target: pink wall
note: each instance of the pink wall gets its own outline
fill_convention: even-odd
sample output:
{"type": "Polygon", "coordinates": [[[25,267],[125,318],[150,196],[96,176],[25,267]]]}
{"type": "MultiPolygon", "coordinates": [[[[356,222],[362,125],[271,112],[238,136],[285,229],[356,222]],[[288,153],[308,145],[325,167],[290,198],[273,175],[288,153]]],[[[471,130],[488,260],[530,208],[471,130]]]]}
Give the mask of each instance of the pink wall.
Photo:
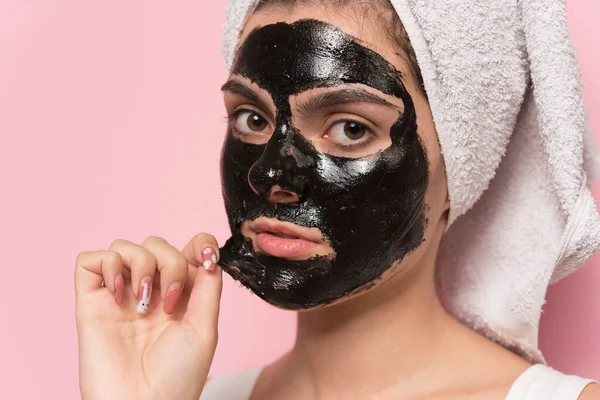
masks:
{"type": "MultiPolygon", "coordinates": [[[[0,398],[78,399],[76,331],[74,321],[73,265],[78,251],[106,248],[115,237],[141,242],[147,235],[160,235],[181,248],[196,231],[212,232],[221,242],[227,237],[227,224],[221,201],[218,174],[218,156],[224,129],[224,111],[218,87],[227,77],[218,48],[224,1],[143,2],[138,0],[121,2],[60,0],[2,0],[0,6],[0,180],[3,189],[0,198],[0,253],[3,257],[0,290],[1,339],[0,346],[0,398]]],[[[542,345],[553,366],[600,379],[600,310],[600,260],[598,256],[586,267],[551,290],[543,322],[542,345]]],[[[226,278],[221,318],[220,341],[212,374],[264,363],[289,347],[293,343],[294,315],[269,307],[226,278]]],[[[595,128],[600,133],[600,55],[600,29],[597,19],[600,7],[595,0],[569,0],[570,23],[584,75],[588,105],[595,128]]]]}

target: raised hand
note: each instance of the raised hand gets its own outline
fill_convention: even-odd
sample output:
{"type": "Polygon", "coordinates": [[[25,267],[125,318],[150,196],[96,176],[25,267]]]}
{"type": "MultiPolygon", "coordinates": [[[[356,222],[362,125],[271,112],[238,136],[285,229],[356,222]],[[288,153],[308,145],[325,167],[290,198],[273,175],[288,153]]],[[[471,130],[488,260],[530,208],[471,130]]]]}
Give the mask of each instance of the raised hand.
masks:
{"type": "Polygon", "coordinates": [[[218,264],[219,250],[215,238],[206,234],[198,234],[180,251],[161,238],[150,236],[140,245],[124,240],[115,240],[107,250],[81,252],[77,257],[75,270],[76,314],[79,348],[79,367],[81,396],[85,400],[133,400],[158,399],[199,400],[214,354],[217,342],[217,325],[222,285],[222,272],[218,264]]]}

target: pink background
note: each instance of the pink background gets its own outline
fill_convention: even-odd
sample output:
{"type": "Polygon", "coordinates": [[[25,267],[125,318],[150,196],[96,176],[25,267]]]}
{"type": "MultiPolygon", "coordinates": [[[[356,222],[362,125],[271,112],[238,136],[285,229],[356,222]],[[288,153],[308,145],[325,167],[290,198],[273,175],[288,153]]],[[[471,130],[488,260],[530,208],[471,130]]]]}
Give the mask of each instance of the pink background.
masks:
{"type": "MultiPolygon", "coordinates": [[[[0,399],[78,399],[77,344],[74,316],[73,267],[79,251],[107,248],[115,237],[140,242],[148,235],[162,236],[181,249],[195,232],[210,232],[222,243],[229,233],[221,200],[218,170],[219,151],[225,129],[225,114],[219,89],[227,75],[219,50],[224,1],[144,2],[140,1],[6,0],[0,1],[0,252],[2,259],[0,287],[0,399]]],[[[600,379],[600,256],[596,256],[591,262],[550,290],[542,324],[541,345],[551,365],[564,371],[600,379]]],[[[270,307],[226,277],[220,325],[220,341],[211,374],[237,370],[270,361],[293,344],[295,314],[270,307]]],[[[585,81],[586,100],[596,132],[600,132],[600,26],[597,22],[600,6],[596,0],[569,0],[569,21],[585,81]]]]}

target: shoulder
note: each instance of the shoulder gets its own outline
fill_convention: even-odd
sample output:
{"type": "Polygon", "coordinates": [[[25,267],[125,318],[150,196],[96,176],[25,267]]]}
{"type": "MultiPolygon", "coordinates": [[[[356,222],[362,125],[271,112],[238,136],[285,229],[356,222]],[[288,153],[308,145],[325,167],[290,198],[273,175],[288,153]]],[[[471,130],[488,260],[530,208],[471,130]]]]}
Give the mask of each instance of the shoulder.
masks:
{"type": "Polygon", "coordinates": [[[578,400],[600,400],[600,385],[595,383],[590,383],[592,384],[587,385],[585,389],[583,391],[578,400]]]}

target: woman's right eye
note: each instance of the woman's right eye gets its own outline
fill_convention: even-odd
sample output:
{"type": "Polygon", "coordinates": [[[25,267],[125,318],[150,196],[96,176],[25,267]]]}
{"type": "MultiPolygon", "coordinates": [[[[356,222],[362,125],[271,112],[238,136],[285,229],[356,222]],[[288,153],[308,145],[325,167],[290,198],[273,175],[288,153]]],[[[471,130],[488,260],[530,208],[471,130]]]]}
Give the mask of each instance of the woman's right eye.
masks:
{"type": "Polygon", "coordinates": [[[235,118],[235,128],[239,133],[246,134],[256,134],[265,133],[265,131],[268,127],[268,124],[266,120],[256,112],[248,111],[242,111],[238,112],[235,118]]]}

